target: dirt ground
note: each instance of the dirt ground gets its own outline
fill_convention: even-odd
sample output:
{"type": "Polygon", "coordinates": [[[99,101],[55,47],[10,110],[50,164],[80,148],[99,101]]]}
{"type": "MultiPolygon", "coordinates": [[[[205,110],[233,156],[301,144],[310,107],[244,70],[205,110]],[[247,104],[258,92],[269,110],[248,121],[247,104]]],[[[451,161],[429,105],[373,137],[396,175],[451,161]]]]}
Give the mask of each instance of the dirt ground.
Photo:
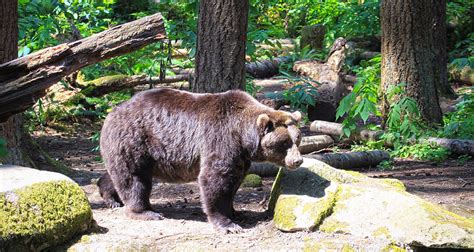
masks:
{"type": "MultiPolygon", "coordinates": [[[[199,202],[199,191],[197,183],[179,184],[162,184],[155,183],[151,198],[152,205],[166,217],[163,221],[140,221],[130,220],[125,217],[122,208],[106,209],[97,191],[95,183],[105,169],[98,154],[91,151],[98,144],[91,141],[90,137],[101,128],[99,123],[83,124],[79,125],[72,125],[72,130],[67,133],[59,133],[49,128],[36,132],[33,137],[50,156],[76,171],[73,179],[79,183],[88,195],[98,227],[90,234],[81,238],[80,243],[66,245],[77,250],[128,249],[134,250],[149,249],[177,250],[218,249],[226,249],[247,250],[251,249],[280,250],[314,248],[314,241],[333,241],[329,247],[340,250],[347,244],[354,248],[379,250],[385,242],[365,237],[358,237],[341,234],[329,234],[315,232],[282,233],[273,226],[271,218],[265,210],[273,179],[265,177],[262,188],[240,188],[236,196],[235,207],[240,213],[237,221],[246,231],[240,234],[224,235],[215,233],[207,222],[199,202]]],[[[362,172],[374,178],[395,178],[401,180],[406,186],[408,191],[466,217],[474,218],[474,161],[470,160],[463,164],[456,160],[449,160],[440,164],[407,160],[395,160],[395,170],[382,171],[367,169],[362,172]]]]}

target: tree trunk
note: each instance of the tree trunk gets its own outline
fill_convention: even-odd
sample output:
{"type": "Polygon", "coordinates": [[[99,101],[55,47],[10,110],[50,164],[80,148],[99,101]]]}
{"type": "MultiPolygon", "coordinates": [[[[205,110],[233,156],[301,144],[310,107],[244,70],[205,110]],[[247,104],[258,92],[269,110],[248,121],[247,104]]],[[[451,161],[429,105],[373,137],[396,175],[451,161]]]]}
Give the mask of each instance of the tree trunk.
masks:
{"type": "Polygon", "coordinates": [[[248,9],[248,0],[218,0],[214,1],[208,0],[200,0],[197,41],[196,68],[196,74],[192,89],[195,92],[220,92],[232,89],[244,89],[245,83],[245,56],[248,9]]]}
{"type": "MultiPolygon", "coordinates": [[[[17,0],[3,0],[0,4],[0,64],[16,58],[18,54],[17,48],[18,30],[18,13],[17,8],[18,4],[17,0]]],[[[5,122],[0,124],[0,137],[5,139],[7,145],[8,155],[0,161],[0,163],[17,164],[23,164],[23,160],[20,146],[22,133],[22,120],[21,115],[15,115],[5,122]]]]}
{"type": "Polygon", "coordinates": [[[431,49],[434,54],[435,54],[435,58],[438,63],[433,64],[434,70],[434,82],[436,85],[437,91],[439,96],[446,97],[451,99],[456,98],[456,94],[450,85],[448,81],[448,71],[447,67],[448,63],[447,46],[446,14],[446,0],[433,0],[430,5],[433,10],[433,17],[432,24],[433,30],[432,34],[434,43],[431,45],[435,45],[431,49]]]}
{"type": "Polygon", "coordinates": [[[36,98],[43,96],[45,89],[57,82],[62,78],[84,67],[106,59],[127,53],[141,48],[149,44],[165,38],[165,32],[163,20],[161,14],[157,14],[114,27],[110,29],[81,40],[63,44],[57,46],[46,48],[26,56],[0,65],[0,122],[4,121],[11,115],[22,111],[34,104],[36,98]]]}
{"type": "MultiPolygon", "coordinates": [[[[438,98],[438,87],[445,85],[446,75],[446,46],[445,41],[438,39],[443,30],[436,28],[442,25],[436,16],[439,12],[438,8],[446,4],[444,0],[421,0],[417,1],[383,0],[381,6],[382,46],[382,90],[387,91],[390,86],[402,83],[407,83],[406,90],[408,96],[416,100],[423,119],[430,123],[441,123],[442,116],[438,98]]],[[[387,115],[390,101],[384,100],[384,115],[387,115]]]]}

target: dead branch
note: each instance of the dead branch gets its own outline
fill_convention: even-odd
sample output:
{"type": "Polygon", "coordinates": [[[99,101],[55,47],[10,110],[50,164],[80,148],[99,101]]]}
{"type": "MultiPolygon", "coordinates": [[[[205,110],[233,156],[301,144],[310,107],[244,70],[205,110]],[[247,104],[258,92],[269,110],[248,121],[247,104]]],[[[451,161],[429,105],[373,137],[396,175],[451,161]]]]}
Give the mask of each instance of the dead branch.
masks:
{"type": "Polygon", "coordinates": [[[120,55],[139,49],[149,44],[165,38],[165,30],[163,20],[161,14],[156,14],[138,20],[117,26],[84,39],[47,48],[21,58],[16,59],[0,65],[0,122],[4,121],[11,115],[22,111],[34,104],[36,99],[44,95],[44,90],[64,77],[83,67],[120,55]]]}

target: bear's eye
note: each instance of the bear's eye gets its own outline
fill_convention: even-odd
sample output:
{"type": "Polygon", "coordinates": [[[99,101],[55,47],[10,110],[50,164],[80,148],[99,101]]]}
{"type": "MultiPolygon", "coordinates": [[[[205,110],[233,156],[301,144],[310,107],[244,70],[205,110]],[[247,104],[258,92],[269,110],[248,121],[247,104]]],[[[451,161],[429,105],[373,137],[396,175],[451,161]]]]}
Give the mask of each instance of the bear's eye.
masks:
{"type": "Polygon", "coordinates": [[[272,122],[270,120],[266,126],[264,132],[264,134],[266,134],[273,131],[274,130],[274,126],[272,122]]]}

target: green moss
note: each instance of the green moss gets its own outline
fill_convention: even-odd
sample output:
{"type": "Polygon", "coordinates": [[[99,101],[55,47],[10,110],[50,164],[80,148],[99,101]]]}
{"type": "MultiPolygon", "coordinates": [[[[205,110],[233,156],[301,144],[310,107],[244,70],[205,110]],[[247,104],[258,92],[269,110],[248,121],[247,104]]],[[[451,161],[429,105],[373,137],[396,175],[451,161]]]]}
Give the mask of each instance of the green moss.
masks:
{"type": "Polygon", "coordinates": [[[275,208],[274,222],[279,229],[286,230],[291,230],[296,225],[295,220],[296,222],[297,217],[294,212],[295,207],[300,204],[301,200],[296,197],[288,196],[290,197],[280,197],[277,202],[275,208]]]}
{"type": "Polygon", "coordinates": [[[346,243],[347,244],[344,244],[342,248],[342,252],[354,252],[356,251],[351,245],[346,243]]]}
{"type": "Polygon", "coordinates": [[[40,250],[65,241],[75,234],[85,230],[90,226],[92,219],[92,212],[86,196],[80,187],[72,182],[64,181],[58,181],[54,182],[47,182],[34,184],[28,187],[20,189],[10,192],[0,193],[0,224],[0,238],[5,241],[5,247],[14,250],[20,250],[26,248],[29,250],[40,250]]]}
{"type": "Polygon", "coordinates": [[[389,245],[381,250],[381,252],[404,252],[408,250],[404,249],[392,244],[389,245]]]}
{"type": "Polygon", "coordinates": [[[392,237],[390,233],[390,232],[387,227],[382,227],[378,228],[378,229],[374,231],[372,235],[375,237],[383,237],[387,239],[392,239],[392,237]]]}
{"type": "Polygon", "coordinates": [[[336,169],[322,162],[309,167],[307,168],[309,169],[318,175],[327,180],[336,182],[345,183],[351,183],[360,182],[360,180],[362,180],[366,178],[365,176],[361,174],[356,172],[344,171],[336,169]]]}
{"type": "Polygon", "coordinates": [[[262,185],[262,179],[259,175],[253,174],[248,174],[244,179],[241,185],[243,187],[250,187],[254,188],[257,187],[261,187],[262,185]]]}
{"type": "Polygon", "coordinates": [[[396,179],[380,179],[379,181],[383,182],[383,183],[393,187],[400,191],[406,191],[406,187],[405,186],[400,180],[396,179]]]}
{"type": "Polygon", "coordinates": [[[319,227],[325,218],[329,217],[333,213],[333,209],[336,203],[336,196],[341,188],[338,186],[335,192],[330,192],[322,199],[316,203],[314,202],[309,202],[303,205],[303,214],[309,214],[310,218],[314,223],[313,230],[319,227]]]}
{"type": "Polygon", "coordinates": [[[465,230],[471,234],[474,234],[474,221],[451,212],[446,210],[439,206],[426,201],[421,202],[423,208],[428,212],[429,218],[440,224],[452,224],[457,226],[465,230]]]}
{"type": "Polygon", "coordinates": [[[348,224],[347,223],[334,220],[327,220],[329,219],[325,220],[319,228],[319,230],[328,233],[345,233],[344,230],[346,230],[348,226],[348,224]]]}

